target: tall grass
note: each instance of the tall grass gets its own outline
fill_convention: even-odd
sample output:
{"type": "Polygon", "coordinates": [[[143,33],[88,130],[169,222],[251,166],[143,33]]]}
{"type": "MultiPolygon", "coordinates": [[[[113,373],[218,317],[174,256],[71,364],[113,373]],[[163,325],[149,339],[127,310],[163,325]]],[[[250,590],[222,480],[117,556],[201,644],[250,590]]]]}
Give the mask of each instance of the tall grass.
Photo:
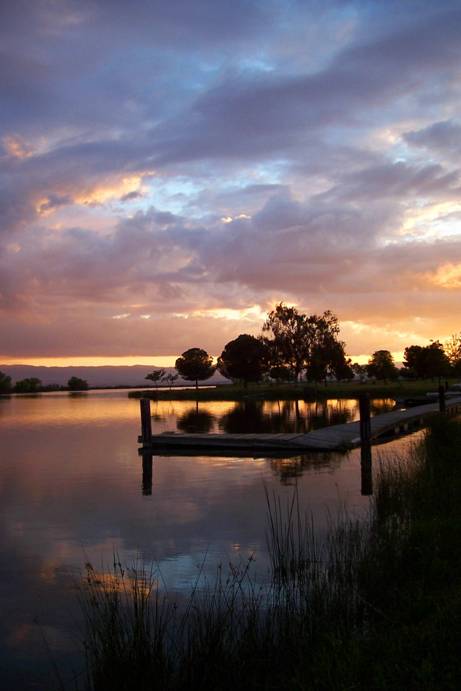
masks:
{"type": "Polygon", "coordinates": [[[341,516],[322,543],[317,537],[312,517],[303,512],[297,492],[287,504],[267,493],[267,544],[271,563],[267,583],[257,585],[250,560],[225,570],[219,568],[213,584],[203,584],[199,578],[188,598],[176,603],[159,588],[157,572],[135,567],[127,572],[116,559],[110,575],[97,574],[89,564],[81,593],[85,622],[86,687],[92,691],[209,689],[332,689],[461,689],[457,652],[461,624],[461,423],[440,420],[430,429],[423,442],[413,448],[408,458],[385,463],[377,475],[376,490],[368,520],[357,522],[341,516]]]}

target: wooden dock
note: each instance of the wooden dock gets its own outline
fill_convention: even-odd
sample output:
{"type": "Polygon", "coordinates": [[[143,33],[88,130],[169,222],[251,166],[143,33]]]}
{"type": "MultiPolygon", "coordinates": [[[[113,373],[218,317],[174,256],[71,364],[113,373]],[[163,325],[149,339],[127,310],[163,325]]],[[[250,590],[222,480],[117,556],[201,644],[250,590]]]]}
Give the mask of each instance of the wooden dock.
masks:
{"type": "MultiPolygon", "coordinates": [[[[273,453],[297,454],[314,450],[323,451],[343,451],[361,446],[361,425],[360,421],[325,427],[306,433],[244,434],[210,434],[164,433],[156,435],[149,434],[150,420],[150,402],[142,399],[141,404],[142,428],[144,433],[137,439],[142,445],[141,453],[150,450],[183,452],[187,453],[214,452],[246,452],[253,454],[258,452],[273,453]],[[147,421],[147,411],[149,411],[149,421],[147,421]]],[[[377,415],[369,421],[368,437],[370,442],[377,442],[383,437],[407,433],[423,426],[430,417],[440,412],[442,405],[438,401],[427,404],[377,415]]],[[[461,412],[461,396],[442,401],[447,415],[455,415],[461,412]]]]}

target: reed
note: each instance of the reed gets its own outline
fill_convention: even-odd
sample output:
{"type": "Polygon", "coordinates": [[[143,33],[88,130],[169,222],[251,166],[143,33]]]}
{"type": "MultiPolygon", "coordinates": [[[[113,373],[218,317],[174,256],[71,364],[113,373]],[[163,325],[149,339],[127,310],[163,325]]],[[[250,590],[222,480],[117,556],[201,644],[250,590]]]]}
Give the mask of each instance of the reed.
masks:
{"type": "Polygon", "coordinates": [[[86,688],[95,691],[116,690],[255,689],[452,689],[461,688],[457,651],[461,625],[461,427],[459,421],[438,420],[405,458],[396,458],[381,465],[368,518],[358,522],[344,514],[333,521],[326,540],[317,539],[313,518],[303,510],[296,490],[288,503],[267,492],[267,542],[271,570],[262,584],[256,580],[252,559],[218,571],[211,584],[200,575],[189,596],[179,603],[159,588],[159,574],[140,566],[126,571],[116,559],[111,573],[103,577],[89,566],[80,596],[85,617],[86,688]]]}

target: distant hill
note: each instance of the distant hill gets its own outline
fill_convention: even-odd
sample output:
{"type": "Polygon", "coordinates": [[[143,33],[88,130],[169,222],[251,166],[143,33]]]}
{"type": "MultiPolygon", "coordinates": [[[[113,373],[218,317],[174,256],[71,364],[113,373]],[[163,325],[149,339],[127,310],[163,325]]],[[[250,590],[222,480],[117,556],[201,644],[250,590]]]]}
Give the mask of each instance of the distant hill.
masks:
{"type": "MultiPolygon", "coordinates": [[[[146,380],[145,376],[154,369],[161,369],[155,365],[109,366],[53,367],[22,365],[6,365],[0,364],[0,371],[11,377],[13,383],[24,378],[35,377],[41,380],[44,385],[54,384],[61,385],[66,385],[70,377],[75,376],[86,380],[90,387],[121,386],[135,386],[148,387],[151,383],[146,380]]],[[[216,372],[212,378],[201,383],[203,384],[220,384],[229,383],[223,376],[216,372]]],[[[191,383],[178,379],[175,385],[191,385],[191,383]]],[[[174,368],[163,368],[168,372],[175,372],[174,368]]]]}

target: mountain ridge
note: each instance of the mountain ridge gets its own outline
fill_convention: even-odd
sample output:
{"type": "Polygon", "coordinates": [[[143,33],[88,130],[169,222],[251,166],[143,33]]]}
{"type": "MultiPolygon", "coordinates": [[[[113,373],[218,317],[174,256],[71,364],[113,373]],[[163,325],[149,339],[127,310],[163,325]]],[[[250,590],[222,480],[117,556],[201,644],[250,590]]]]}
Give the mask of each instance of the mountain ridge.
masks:
{"type": "MultiPolygon", "coordinates": [[[[0,371],[11,377],[13,383],[19,380],[31,377],[35,377],[41,380],[44,385],[50,385],[55,384],[61,386],[66,385],[71,376],[82,378],[87,381],[90,387],[120,386],[133,387],[151,386],[150,382],[146,381],[145,376],[154,369],[163,369],[168,373],[176,373],[175,367],[159,367],[154,364],[150,365],[132,365],[64,366],[42,366],[22,364],[4,365],[0,363],[0,371]]],[[[219,384],[228,383],[228,380],[216,372],[211,378],[202,382],[202,384],[219,384]]],[[[178,385],[191,384],[180,378],[174,383],[178,385]]]]}

